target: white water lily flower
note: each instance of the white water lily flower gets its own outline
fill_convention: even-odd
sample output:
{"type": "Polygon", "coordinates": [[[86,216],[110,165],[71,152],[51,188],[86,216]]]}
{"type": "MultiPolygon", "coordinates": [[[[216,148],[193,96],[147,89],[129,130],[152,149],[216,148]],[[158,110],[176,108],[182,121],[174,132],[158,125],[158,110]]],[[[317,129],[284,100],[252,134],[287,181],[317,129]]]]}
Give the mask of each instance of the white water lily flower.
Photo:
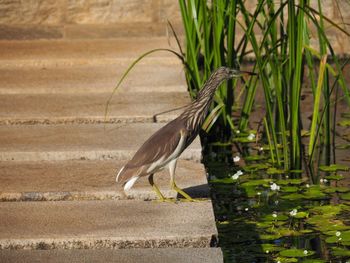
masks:
{"type": "Polygon", "coordinates": [[[233,159],[234,162],[236,162],[240,161],[240,157],[239,156],[235,156],[233,159]]]}
{"type": "Polygon", "coordinates": [[[244,173],[240,170],[238,171],[231,177],[233,180],[237,180],[241,174],[242,176],[243,174],[244,173]]]}
{"type": "Polygon", "coordinates": [[[257,196],[258,194],[260,197],[261,193],[262,192],[257,192],[257,196]]]}
{"type": "Polygon", "coordinates": [[[334,234],[338,237],[342,234],[340,233],[342,232],[338,231],[334,234]]]}
{"type": "Polygon", "coordinates": [[[324,179],[322,177],[320,180],[320,183],[323,183],[324,181],[324,179]]]}
{"type": "Polygon", "coordinates": [[[264,251],[266,252],[267,255],[269,252],[269,250],[264,251]]]}
{"type": "Polygon", "coordinates": [[[305,250],[303,251],[304,255],[307,255],[309,253],[307,252],[309,251],[305,250]]]}
{"type": "Polygon", "coordinates": [[[245,211],[248,211],[249,209],[250,208],[245,208],[245,211]]]}
{"type": "Polygon", "coordinates": [[[256,135],[252,133],[248,135],[247,139],[251,141],[254,140],[255,136],[256,135]]]}
{"type": "Polygon", "coordinates": [[[307,189],[308,188],[311,186],[308,184],[305,185],[307,189]]]}
{"type": "Polygon", "coordinates": [[[323,179],[323,182],[326,183],[329,181],[327,179],[323,179]]]}
{"type": "Polygon", "coordinates": [[[292,209],[294,210],[290,211],[290,216],[295,216],[297,213],[297,209],[292,209]]]}
{"type": "Polygon", "coordinates": [[[265,148],[261,147],[260,146],[259,151],[263,151],[264,149],[265,148]]]}
{"type": "Polygon", "coordinates": [[[270,187],[272,191],[279,191],[280,190],[280,186],[279,186],[275,183],[273,183],[270,187]]]}
{"type": "Polygon", "coordinates": [[[274,212],[272,213],[272,217],[277,218],[277,214],[278,213],[274,212]]]}
{"type": "Polygon", "coordinates": [[[236,134],[239,134],[240,132],[240,130],[236,130],[236,134]]]}

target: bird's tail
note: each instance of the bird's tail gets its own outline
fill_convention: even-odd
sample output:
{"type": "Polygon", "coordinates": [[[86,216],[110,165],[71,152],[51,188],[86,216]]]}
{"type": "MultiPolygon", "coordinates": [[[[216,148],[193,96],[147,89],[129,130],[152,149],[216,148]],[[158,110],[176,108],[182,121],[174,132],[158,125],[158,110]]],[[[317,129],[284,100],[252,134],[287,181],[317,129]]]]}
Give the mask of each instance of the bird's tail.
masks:
{"type": "Polygon", "coordinates": [[[129,168],[125,166],[123,166],[118,173],[116,177],[116,182],[124,187],[124,191],[127,190],[129,190],[134,184],[139,177],[138,172],[139,169],[133,168],[129,168]]]}

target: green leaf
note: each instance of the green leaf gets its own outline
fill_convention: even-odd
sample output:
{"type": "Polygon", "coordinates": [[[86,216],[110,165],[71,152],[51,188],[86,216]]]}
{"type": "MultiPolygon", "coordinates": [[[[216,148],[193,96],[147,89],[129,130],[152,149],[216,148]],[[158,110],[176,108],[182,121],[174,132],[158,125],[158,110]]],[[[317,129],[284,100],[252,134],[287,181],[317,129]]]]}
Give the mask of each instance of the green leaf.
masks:
{"type": "Polygon", "coordinates": [[[210,183],[225,184],[231,184],[235,181],[237,180],[233,180],[230,176],[229,178],[218,179],[210,180],[210,183]]]}
{"type": "Polygon", "coordinates": [[[314,254],[315,254],[315,252],[310,250],[298,249],[287,249],[279,252],[280,255],[286,257],[295,257],[293,258],[304,257],[310,256],[314,254]]]}
{"type": "Polygon", "coordinates": [[[329,237],[325,239],[326,243],[336,243],[349,242],[350,240],[350,231],[342,231],[344,232],[338,231],[341,233],[339,237],[335,235],[329,237]]]}
{"type": "Polygon", "coordinates": [[[298,187],[294,186],[284,186],[281,188],[281,192],[292,193],[296,192],[300,189],[298,187]]]}
{"type": "Polygon", "coordinates": [[[335,181],[343,180],[344,178],[344,176],[340,174],[336,174],[334,175],[330,175],[325,177],[325,179],[330,180],[337,180],[335,181]]]}
{"type": "Polygon", "coordinates": [[[336,247],[332,247],[331,249],[332,251],[331,253],[335,256],[343,256],[341,257],[349,256],[350,258],[350,250],[348,249],[336,247]]]}
{"type": "Polygon", "coordinates": [[[303,260],[302,263],[326,263],[326,261],[321,259],[305,259],[307,260],[303,260]]]}
{"type": "Polygon", "coordinates": [[[284,221],[288,220],[288,216],[281,214],[277,214],[277,217],[275,217],[271,214],[264,216],[262,219],[266,221],[284,221]]]}
{"type": "Polygon", "coordinates": [[[307,218],[309,215],[309,213],[305,212],[299,212],[293,217],[298,219],[307,218]]]}
{"type": "Polygon", "coordinates": [[[271,175],[274,174],[284,174],[286,171],[280,169],[274,168],[276,167],[272,167],[268,169],[267,169],[266,173],[271,175]]]}
{"type": "Polygon", "coordinates": [[[245,156],[244,159],[246,161],[256,161],[268,159],[268,157],[263,155],[248,155],[250,156],[245,156]]]}
{"type": "Polygon", "coordinates": [[[253,164],[244,166],[243,169],[247,172],[255,172],[255,171],[268,169],[268,166],[266,164],[262,164],[262,163],[260,164],[253,164]]]}
{"type": "Polygon", "coordinates": [[[314,185],[307,188],[307,189],[303,194],[304,198],[307,199],[323,199],[327,198],[327,195],[321,191],[321,190],[320,186],[314,185]]]}
{"type": "Polygon", "coordinates": [[[342,127],[350,127],[350,120],[345,120],[338,122],[338,125],[342,127]]]}
{"type": "Polygon", "coordinates": [[[278,180],[277,179],[276,184],[281,185],[289,185],[287,184],[295,185],[299,185],[303,183],[304,181],[301,179],[281,179],[283,180],[278,180]]]}
{"type": "Polygon", "coordinates": [[[304,197],[304,195],[297,193],[294,193],[290,194],[281,196],[282,199],[289,200],[296,200],[303,199],[304,197]]]}
{"type": "Polygon", "coordinates": [[[350,200],[350,193],[343,193],[345,194],[341,194],[340,197],[341,199],[346,200],[350,200]]]}
{"type": "Polygon", "coordinates": [[[241,184],[243,187],[248,186],[262,186],[267,184],[272,181],[270,180],[272,179],[258,179],[256,180],[251,180],[247,182],[245,182],[242,184],[241,184]]]}
{"type": "Polygon", "coordinates": [[[277,257],[275,261],[276,262],[287,263],[291,263],[298,262],[298,259],[296,258],[291,258],[281,257],[277,257]]]}
{"type": "Polygon", "coordinates": [[[332,164],[329,166],[319,166],[320,171],[329,172],[344,171],[348,171],[349,169],[349,167],[345,165],[339,164],[332,164]]]}

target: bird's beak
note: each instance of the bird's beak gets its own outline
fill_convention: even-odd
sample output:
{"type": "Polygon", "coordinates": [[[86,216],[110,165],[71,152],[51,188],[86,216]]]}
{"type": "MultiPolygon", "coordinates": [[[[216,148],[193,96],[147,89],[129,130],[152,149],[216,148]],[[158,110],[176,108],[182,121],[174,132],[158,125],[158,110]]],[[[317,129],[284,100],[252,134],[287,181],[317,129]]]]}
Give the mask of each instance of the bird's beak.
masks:
{"type": "Polygon", "coordinates": [[[238,70],[234,69],[231,69],[230,74],[232,78],[235,78],[243,76],[245,77],[248,76],[257,75],[257,74],[253,72],[243,71],[238,70]]]}

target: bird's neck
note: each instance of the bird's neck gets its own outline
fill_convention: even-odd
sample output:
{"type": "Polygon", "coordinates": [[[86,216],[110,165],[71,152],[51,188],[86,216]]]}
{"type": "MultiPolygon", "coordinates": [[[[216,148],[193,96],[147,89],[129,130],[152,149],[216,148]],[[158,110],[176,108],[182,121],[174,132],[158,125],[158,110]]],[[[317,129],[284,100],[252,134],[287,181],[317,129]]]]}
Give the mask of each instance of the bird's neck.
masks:
{"type": "Polygon", "coordinates": [[[204,85],[202,89],[198,93],[197,97],[187,108],[181,115],[180,117],[187,121],[186,122],[187,129],[192,130],[197,130],[193,128],[201,128],[202,125],[208,112],[213,99],[214,94],[216,90],[222,82],[223,80],[218,79],[213,76],[211,76],[204,85]]]}
{"type": "Polygon", "coordinates": [[[208,97],[212,98],[213,97],[215,92],[220,85],[223,81],[225,79],[218,77],[214,72],[205,83],[202,88],[198,93],[197,96],[197,100],[199,100],[203,97],[208,97]]]}

